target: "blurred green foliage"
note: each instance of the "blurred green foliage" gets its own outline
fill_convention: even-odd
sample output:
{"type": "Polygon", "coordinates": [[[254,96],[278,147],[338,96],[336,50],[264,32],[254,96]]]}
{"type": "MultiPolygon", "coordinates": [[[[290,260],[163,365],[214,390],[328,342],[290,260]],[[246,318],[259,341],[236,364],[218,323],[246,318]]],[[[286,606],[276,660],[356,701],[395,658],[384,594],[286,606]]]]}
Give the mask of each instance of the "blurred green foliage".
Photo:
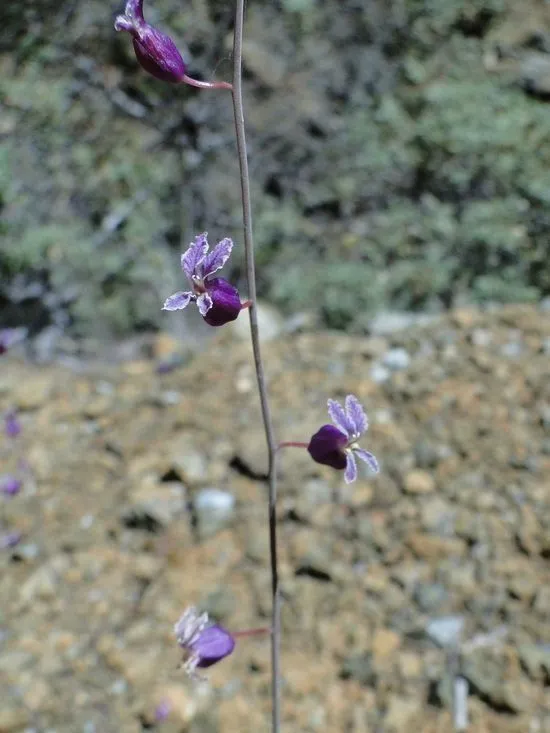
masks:
{"type": "MultiPolygon", "coordinates": [[[[438,309],[459,301],[533,300],[550,293],[550,116],[544,100],[525,94],[516,76],[487,72],[483,58],[496,47],[495,35],[514,8],[513,0],[411,0],[363,4],[347,0],[284,2],[279,9],[266,0],[249,7],[247,35],[251,43],[246,87],[258,257],[260,294],[289,312],[313,309],[329,327],[362,330],[374,309],[438,309]],[[280,83],[273,82],[273,68],[282,68],[280,83]]],[[[121,334],[164,324],[160,304],[167,293],[182,285],[178,254],[195,233],[208,229],[213,239],[230,234],[240,245],[238,176],[227,96],[161,85],[137,69],[128,38],[112,31],[112,15],[99,0],[84,4],[29,1],[23,14],[2,11],[0,95],[3,107],[0,128],[0,304],[22,297],[18,291],[35,282],[68,317],[74,333],[81,335],[121,334]]],[[[183,13],[177,0],[156,0],[145,5],[149,20],[171,30],[196,76],[227,78],[230,72],[228,49],[232,4],[197,0],[183,13]]],[[[242,260],[237,249],[231,274],[244,288],[242,260]]]]}

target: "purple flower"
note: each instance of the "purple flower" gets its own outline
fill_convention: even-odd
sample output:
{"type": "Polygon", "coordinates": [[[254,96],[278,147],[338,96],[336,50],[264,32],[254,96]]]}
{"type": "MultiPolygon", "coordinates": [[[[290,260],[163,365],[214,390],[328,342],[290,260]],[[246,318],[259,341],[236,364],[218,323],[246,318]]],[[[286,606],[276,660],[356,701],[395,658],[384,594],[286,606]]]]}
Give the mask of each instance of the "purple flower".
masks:
{"type": "Polygon", "coordinates": [[[181,266],[192,287],[192,291],[179,291],[168,297],[163,306],[163,310],[171,311],[182,310],[191,302],[195,302],[201,315],[210,326],[220,326],[236,319],[240,311],[246,304],[241,303],[238,290],[225,279],[211,276],[223,267],[230,256],[234,244],[231,239],[225,238],[218,243],[211,252],[208,252],[209,247],[207,239],[207,232],[197,236],[186,252],[181,256],[181,266]]]}
{"type": "Polygon", "coordinates": [[[190,606],[183,614],[175,625],[174,630],[178,644],[184,651],[183,667],[190,676],[196,676],[195,670],[199,668],[207,668],[220,661],[231,653],[235,646],[235,640],[229,631],[218,625],[210,623],[207,612],[199,614],[196,608],[190,606]]]}
{"type": "Polygon", "coordinates": [[[12,497],[18,494],[21,489],[22,485],[22,481],[18,479],[12,475],[6,475],[1,477],[0,478],[0,492],[6,496],[12,497]]]}
{"type": "Polygon", "coordinates": [[[22,533],[15,531],[0,535],[0,549],[9,549],[14,547],[20,542],[22,538],[22,533]]]}
{"type": "Polygon", "coordinates": [[[186,71],[186,67],[180,53],[171,38],[145,22],[143,14],[143,0],[127,0],[124,15],[119,15],[115,20],[115,30],[128,32],[132,35],[134,49],[137,59],[143,69],[159,80],[175,83],[182,82],[186,71]]]}
{"type": "Polygon", "coordinates": [[[168,717],[171,711],[172,705],[168,699],[163,699],[157,706],[155,710],[155,719],[157,722],[161,722],[165,721],[168,717]]]}
{"type": "Polygon", "coordinates": [[[333,400],[328,399],[328,411],[334,425],[327,424],[321,427],[312,437],[307,448],[313,460],[321,464],[330,466],[336,469],[345,470],[344,476],[346,483],[352,483],[357,477],[356,456],[364,461],[376,474],[379,470],[379,463],[373,454],[359,447],[357,441],[368,428],[368,422],[367,417],[358,399],[352,395],[348,395],[345,400],[345,408],[333,400]]]}
{"type": "Polygon", "coordinates": [[[27,333],[27,329],[23,328],[6,328],[4,329],[0,329],[0,356],[6,353],[10,347],[23,340],[27,333]]]}
{"type": "Polygon", "coordinates": [[[18,436],[21,431],[21,425],[14,411],[9,411],[4,418],[4,428],[6,436],[10,438],[14,438],[18,436]]]}

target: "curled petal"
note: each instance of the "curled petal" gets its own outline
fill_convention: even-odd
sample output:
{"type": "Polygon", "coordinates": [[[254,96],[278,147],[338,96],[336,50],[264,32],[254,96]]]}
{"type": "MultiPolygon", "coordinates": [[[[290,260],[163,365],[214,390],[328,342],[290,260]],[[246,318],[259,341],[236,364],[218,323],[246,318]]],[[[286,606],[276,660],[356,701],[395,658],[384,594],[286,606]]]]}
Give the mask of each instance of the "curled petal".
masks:
{"type": "Polygon", "coordinates": [[[342,431],[349,439],[354,433],[354,424],[349,420],[343,407],[337,402],[329,398],[328,403],[328,411],[330,417],[338,429],[342,431]]]}
{"type": "Polygon", "coordinates": [[[125,15],[128,18],[139,22],[144,20],[143,11],[143,0],[127,0],[125,8],[125,15]]]}
{"type": "Polygon", "coordinates": [[[347,436],[341,432],[338,428],[333,425],[324,425],[311,438],[307,449],[314,461],[340,470],[345,468],[347,464],[346,453],[344,449],[347,443],[347,436]]]}
{"type": "Polygon", "coordinates": [[[207,233],[205,232],[202,234],[197,236],[194,241],[187,250],[181,257],[181,267],[188,279],[192,280],[193,276],[199,275],[198,268],[204,259],[208,251],[207,233]]]}
{"type": "Polygon", "coordinates": [[[363,449],[359,448],[354,448],[353,453],[360,459],[365,462],[374,473],[378,473],[380,469],[379,464],[375,456],[371,453],[363,449]]]}
{"type": "Polygon", "coordinates": [[[206,286],[213,303],[213,307],[208,311],[205,317],[205,321],[212,326],[221,326],[237,318],[242,308],[241,302],[238,290],[230,283],[222,278],[213,278],[206,281],[206,286]]]}
{"type": "Polygon", "coordinates": [[[179,291],[168,297],[165,302],[163,306],[163,310],[170,311],[182,310],[188,305],[194,295],[190,292],[185,292],[179,291]]]}
{"type": "Polygon", "coordinates": [[[135,33],[135,27],[133,22],[129,18],[124,15],[121,15],[116,17],[114,24],[115,31],[125,31],[131,33],[135,33]]]}
{"type": "Polygon", "coordinates": [[[207,612],[199,614],[196,608],[192,606],[186,609],[174,627],[174,631],[178,644],[182,647],[188,647],[198,640],[201,632],[207,627],[209,621],[207,612]]]}
{"type": "Polygon", "coordinates": [[[205,278],[222,268],[230,256],[233,248],[233,241],[229,238],[223,238],[210,253],[208,253],[201,264],[201,273],[203,278],[205,278]]]}
{"type": "Polygon", "coordinates": [[[346,455],[346,466],[344,475],[344,479],[346,483],[350,483],[356,480],[357,476],[357,467],[355,459],[353,453],[349,450],[346,455]]]}
{"type": "Polygon", "coordinates": [[[358,436],[364,433],[368,428],[368,420],[362,406],[357,398],[353,395],[347,395],[345,402],[345,408],[348,419],[354,426],[353,434],[358,436]]]}
{"type": "Polygon", "coordinates": [[[205,292],[198,296],[196,303],[199,310],[201,316],[205,317],[210,310],[213,306],[213,301],[209,294],[205,292]]]}

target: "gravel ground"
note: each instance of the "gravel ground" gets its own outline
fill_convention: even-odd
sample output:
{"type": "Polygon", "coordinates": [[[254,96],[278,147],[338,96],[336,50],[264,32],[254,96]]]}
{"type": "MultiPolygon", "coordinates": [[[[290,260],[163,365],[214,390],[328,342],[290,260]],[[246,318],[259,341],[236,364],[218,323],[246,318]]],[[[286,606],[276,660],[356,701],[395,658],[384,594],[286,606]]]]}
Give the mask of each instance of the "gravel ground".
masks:
{"type": "MultiPolygon", "coordinates": [[[[485,314],[464,308],[425,326],[361,338],[329,333],[303,334],[268,343],[265,348],[278,437],[305,441],[326,419],[326,398],[357,394],[368,409],[371,427],[363,445],[380,457],[382,472],[346,488],[340,474],[312,463],[305,452],[289,449],[282,461],[279,509],[284,638],[283,651],[285,731],[379,732],[451,730],[452,681],[459,672],[468,681],[469,732],[550,732],[550,316],[542,309],[517,306],[485,314]]],[[[208,673],[208,681],[192,684],[178,668],[179,654],[171,629],[185,605],[202,606],[232,630],[266,625],[270,606],[264,481],[265,455],[249,348],[224,332],[186,366],[159,375],[154,360],[139,360],[75,372],[60,366],[33,366],[5,356],[0,366],[0,410],[16,409],[22,434],[2,442],[2,471],[20,474],[24,486],[18,495],[1,498],[1,534],[20,533],[19,543],[0,551],[0,731],[131,733],[144,730],[198,733],[269,730],[269,643],[261,637],[240,640],[233,655],[208,673]]],[[[159,336],[157,353],[167,350],[168,337],[159,336]]]]}

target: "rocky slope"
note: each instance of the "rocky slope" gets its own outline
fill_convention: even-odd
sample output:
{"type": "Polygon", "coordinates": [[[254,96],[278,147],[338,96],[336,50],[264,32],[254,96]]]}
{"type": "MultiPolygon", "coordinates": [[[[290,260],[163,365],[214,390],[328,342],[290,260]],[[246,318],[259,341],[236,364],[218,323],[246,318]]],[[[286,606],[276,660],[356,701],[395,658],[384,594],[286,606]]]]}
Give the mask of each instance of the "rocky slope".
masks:
{"type": "MultiPolygon", "coordinates": [[[[289,450],[283,459],[279,510],[283,608],[284,717],[287,731],[450,731],[450,679],[459,667],[469,686],[470,731],[550,731],[550,319],[547,312],[528,307],[512,307],[487,314],[462,309],[425,327],[361,338],[329,333],[301,335],[265,344],[277,432],[283,439],[306,439],[326,418],[325,399],[355,392],[367,406],[372,424],[365,445],[381,459],[382,473],[345,488],[341,475],[310,462],[305,452],[289,450]],[[461,659],[454,662],[448,639],[462,626],[461,659]]],[[[269,653],[267,639],[241,640],[234,655],[212,670],[207,682],[192,685],[177,668],[179,656],[171,628],[184,606],[197,603],[232,629],[266,625],[270,602],[265,516],[264,453],[249,349],[224,333],[187,367],[159,375],[152,360],[71,372],[59,366],[36,367],[5,356],[0,365],[0,410],[17,409],[23,432],[2,447],[6,471],[21,470],[25,484],[18,496],[2,498],[2,532],[20,532],[20,542],[0,553],[0,685],[0,731],[131,733],[149,729],[196,733],[268,730],[269,653]]]]}

